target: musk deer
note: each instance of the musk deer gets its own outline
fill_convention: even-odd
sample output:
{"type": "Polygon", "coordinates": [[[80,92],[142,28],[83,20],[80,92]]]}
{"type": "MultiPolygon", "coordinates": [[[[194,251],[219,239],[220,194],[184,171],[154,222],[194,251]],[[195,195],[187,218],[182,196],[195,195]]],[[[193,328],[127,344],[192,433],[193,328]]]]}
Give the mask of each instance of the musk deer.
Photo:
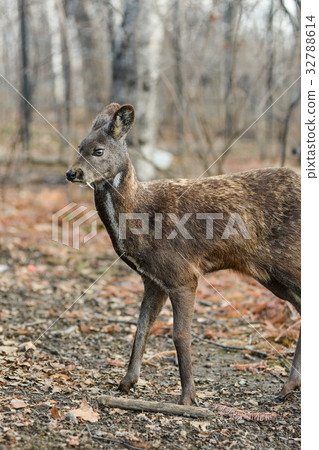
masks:
{"type": "MultiPolygon", "coordinates": [[[[280,298],[288,301],[300,312],[300,188],[299,177],[293,171],[283,168],[268,168],[221,176],[203,178],[196,181],[182,179],[139,182],[128,154],[125,138],[134,121],[134,107],[112,103],[97,116],[89,133],[81,143],[79,155],[66,175],[69,181],[89,184],[94,190],[94,198],[96,209],[110,236],[115,250],[124,262],[142,276],[145,289],[131,356],[127,372],[119,386],[120,391],[128,392],[138,381],[142,358],[149,332],[168,296],[173,307],[173,339],[177,352],[182,390],[180,404],[190,405],[195,399],[195,389],[192,372],[191,355],[191,327],[196,289],[200,275],[223,269],[231,269],[251,276],[280,298]],[[123,215],[130,226],[124,227],[123,215]]],[[[287,393],[300,386],[300,335],[290,374],[279,395],[282,399],[287,393]]]]}

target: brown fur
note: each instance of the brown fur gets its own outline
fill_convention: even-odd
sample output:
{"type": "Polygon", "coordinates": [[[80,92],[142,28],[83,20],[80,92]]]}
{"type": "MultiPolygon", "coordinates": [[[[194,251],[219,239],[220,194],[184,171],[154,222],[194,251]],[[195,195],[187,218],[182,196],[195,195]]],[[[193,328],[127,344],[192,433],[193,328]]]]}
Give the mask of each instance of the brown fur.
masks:
{"type": "MultiPolygon", "coordinates": [[[[288,169],[262,169],[229,175],[191,180],[163,180],[141,183],[137,179],[127,151],[124,139],[134,120],[134,109],[129,105],[120,106],[112,103],[94,121],[91,131],[80,146],[81,152],[71,170],[77,173],[76,181],[93,183],[97,211],[111,237],[115,250],[127,264],[142,276],[145,286],[145,291],[129,368],[120,385],[120,389],[127,392],[137,381],[148,333],[167,297],[171,299],[174,316],[174,341],[177,350],[182,386],[181,403],[190,404],[196,397],[191,367],[190,350],[190,331],[195,294],[199,275],[223,269],[231,269],[252,276],[282,299],[290,301],[300,313],[300,179],[294,172],[288,169]],[[128,221],[126,239],[120,239],[117,230],[119,213],[148,213],[150,227],[148,235],[136,235],[131,229],[141,227],[141,221],[134,219],[128,221]],[[230,218],[233,213],[239,214],[251,238],[246,240],[241,233],[222,239],[223,233],[230,218]],[[186,239],[179,232],[174,239],[167,239],[175,227],[169,213],[181,219],[185,213],[193,213],[184,227],[194,239],[186,239]],[[221,213],[224,217],[214,221],[214,239],[206,239],[206,220],[197,220],[196,213],[221,213]],[[163,214],[163,239],[155,239],[154,227],[157,213],[163,214]],[[102,146],[105,154],[100,158],[95,157],[91,152],[102,146]]],[[[299,341],[290,377],[282,391],[281,396],[300,385],[300,345],[299,341]]]]}

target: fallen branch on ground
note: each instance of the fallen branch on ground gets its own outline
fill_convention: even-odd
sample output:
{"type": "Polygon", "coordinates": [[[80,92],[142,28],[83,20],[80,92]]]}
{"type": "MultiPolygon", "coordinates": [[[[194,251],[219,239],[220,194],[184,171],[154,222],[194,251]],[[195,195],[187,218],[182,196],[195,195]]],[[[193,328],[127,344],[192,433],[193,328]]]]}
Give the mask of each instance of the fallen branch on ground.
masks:
{"type": "Polygon", "coordinates": [[[244,351],[248,351],[257,356],[263,357],[264,358],[268,358],[268,353],[246,347],[227,345],[221,344],[211,340],[203,338],[194,333],[192,333],[193,336],[201,341],[206,342],[210,344],[227,350],[244,351]]]}
{"type": "Polygon", "coordinates": [[[200,407],[179,405],[175,404],[149,401],[145,401],[133,399],[125,399],[103,395],[98,398],[98,402],[101,407],[117,408],[138,411],[147,411],[157,413],[176,415],[190,417],[207,419],[216,417],[216,412],[223,415],[226,415],[236,420],[243,419],[250,421],[268,421],[276,418],[276,413],[252,412],[243,411],[237,408],[229,407],[225,405],[215,404],[210,405],[210,409],[200,407]]]}
{"type": "Polygon", "coordinates": [[[137,322],[133,320],[125,320],[114,318],[107,318],[105,319],[106,318],[102,319],[105,320],[109,322],[120,323],[124,324],[137,325],[137,322]]]}

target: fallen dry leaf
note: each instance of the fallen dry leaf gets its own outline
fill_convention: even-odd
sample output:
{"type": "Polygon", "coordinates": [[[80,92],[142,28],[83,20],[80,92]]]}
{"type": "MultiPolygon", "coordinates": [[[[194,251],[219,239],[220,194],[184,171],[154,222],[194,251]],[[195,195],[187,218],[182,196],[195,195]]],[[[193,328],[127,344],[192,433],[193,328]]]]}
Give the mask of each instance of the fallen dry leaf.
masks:
{"type": "Polygon", "coordinates": [[[86,334],[90,332],[91,330],[90,326],[86,325],[85,323],[81,323],[79,327],[81,333],[86,334]]]}
{"type": "Polygon", "coordinates": [[[11,405],[14,407],[12,408],[19,409],[24,408],[28,406],[24,401],[20,399],[15,398],[11,400],[11,405]]]}
{"type": "Polygon", "coordinates": [[[120,326],[117,324],[113,324],[115,325],[110,325],[104,326],[102,327],[101,332],[108,333],[110,333],[115,332],[120,330],[120,326]]]}
{"type": "Polygon", "coordinates": [[[247,370],[253,373],[255,373],[258,368],[263,368],[267,367],[267,365],[265,361],[261,361],[257,363],[240,364],[236,362],[232,365],[238,370],[243,371],[247,370]]]}
{"type": "Polygon", "coordinates": [[[176,356],[176,351],[165,351],[156,354],[143,361],[143,364],[152,364],[152,360],[156,359],[157,360],[159,361],[166,357],[171,356],[176,356]]]}
{"type": "Polygon", "coordinates": [[[189,423],[197,429],[205,432],[207,431],[207,427],[211,425],[212,424],[208,421],[192,421],[189,423]]]}
{"type": "Polygon", "coordinates": [[[59,392],[63,391],[61,390],[63,389],[59,386],[53,386],[52,390],[52,394],[59,392]]]}
{"type": "Polygon", "coordinates": [[[55,403],[55,404],[51,410],[51,413],[54,419],[61,419],[61,415],[57,407],[57,403],[55,403]]]}
{"type": "Polygon", "coordinates": [[[83,398],[80,407],[76,409],[69,411],[71,412],[77,417],[83,420],[90,422],[94,422],[98,421],[100,416],[98,412],[94,411],[92,407],[88,404],[86,398],[83,398]]]}
{"type": "Polygon", "coordinates": [[[23,343],[19,345],[18,349],[21,351],[25,351],[32,350],[32,351],[36,350],[36,348],[34,344],[30,341],[29,342],[23,343]]]}
{"type": "Polygon", "coordinates": [[[173,324],[164,324],[160,322],[156,322],[155,324],[150,331],[150,335],[158,336],[159,335],[164,335],[169,334],[167,335],[172,335],[173,329],[173,324]]]}
{"type": "Polygon", "coordinates": [[[110,358],[106,358],[106,362],[107,360],[108,364],[113,365],[119,367],[123,367],[124,365],[124,363],[120,361],[116,360],[111,360],[110,358]]]}
{"type": "Polygon", "coordinates": [[[17,347],[13,346],[0,346],[0,353],[3,353],[8,355],[13,354],[17,352],[17,347]]]}
{"type": "Polygon", "coordinates": [[[69,441],[68,444],[71,446],[78,446],[79,444],[79,437],[77,436],[72,436],[69,441]]]}

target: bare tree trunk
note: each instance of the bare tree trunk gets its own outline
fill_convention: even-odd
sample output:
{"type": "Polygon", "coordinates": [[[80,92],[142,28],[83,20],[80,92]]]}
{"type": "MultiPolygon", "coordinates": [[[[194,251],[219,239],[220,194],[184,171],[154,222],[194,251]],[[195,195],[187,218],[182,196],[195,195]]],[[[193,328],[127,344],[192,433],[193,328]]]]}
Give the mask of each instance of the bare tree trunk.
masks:
{"type": "MultiPolygon", "coordinates": [[[[51,61],[54,78],[54,98],[58,124],[58,127],[64,137],[69,141],[70,127],[70,68],[69,49],[67,37],[67,29],[64,9],[61,0],[47,0],[47,7],[48,23],[50,31],[51,55],[51,61]]],[[[60,145],[59,160],[64,162],[65,149],[68,147],[64,140],[61,140],[60,145]]]]}
{"type": "MultiPolygon", "coordinates": [[[[50,40],[51,50],[51,62],[53,74],[54,100],[58,108],[63,102],[65,97],[65,89],[63,73],[62,38],[61,40],[60,26],[57,8],[56,0],[47,0],[46,4],[47,8],[47,21],[49,29],[50,40]]],[[[59,111],[57,111],[57,115],[60,116],[59,111]]]]}
{"type": "Polygon", "coordinates": [[[183,76],[182,59],[181,36],[181,0],[175,0],[173,8],[173,21],[174,25],[173,46],[174,53],[175,59],[175,72],[176,94],[176,100],[178,105],[177,112],[177,122],[176,126],[178,145],[178,149],[180,153],[183,149],[184,143],[184,118],[185,108],[184,87],[183,76]]]}
{"type": "MultiPolygon", "coordinates": [[[[71,70],[70,49],[68,27],[66,12],[62,0],[57,0],[57,5],[59,16],[60,23],[62,58],[62,64],[64,83],[64,90],[63,115],[62,132],[65,137],[68,141],[70,140],[71,128],[71,70]]],[[[65,156],[66,142],[64,146],[65,147],[61,147],[60,158],[59,158],[61,162],[65,160],[65,156]]]]}
{"type": "MultiPolygon", "coordinates": [[[[75,19],[74,8],[76,6],[73,0],[66,1],[64,0],[63,4],[65,12],[65,26],[68,50],[69,68],[70,68],[69,79],[69,94],[70,99],[73,103],[73,107],[78,108],[84,108],[84,91],[83,68],[84,65],[81,45],[79,35],[79,30],[75,19]],[[76,96],[72,95],[76,92],[76,96]]],[[[70,106],[70,123],[72,119],[72,112],[70,106]]],[[[65,97],[68,97],[67,92],[65,97]]]]}
{"type": "MultiPolygon", "coordinates": [[[[140,7],[140,0],[126,0],[122,22],[121,26],[114,30],[114,20],[109,21],[111,40],[112,38],[112,52],[113,56],[112,73],[112,87],[113,95],[110,101],[115,101],[120,104],[129,103],[136,105],[137,77],[136,37],[138,24],[137,24],[140,7]]],[[[114,16],[113,8],[111,13],[114,16]]]]}
{"type": "MultiPolygon", "coordinates": [[[[114,20],[109,21],[109,31],[112,38],[113,59],[112,72],[113,96],[111,100],[120,103],[131,103],[136,107],[137,122],[128,144],[134,145],[141,156],[136,162],[137,173],[141,179],[149,179],[154,176],[155,170],[152,161],[156,141],[158,125],[157,108],[157,86],[160,70],[159,66],[164,33],[163,25],[157,9],[165,6],[165,0],[159,2],[154,0],[126,0],[124,8],[123,19],[118,29],[114,30],[114,20]]],[[[112,16],[117,11],[112,11],[112,16]]]]}
{"type": "Polygon", "coordinates": [[[84,91],[85,107],[95,113],[96,113],[97,108],[101,108],[105,103],[105,95],[102,91],[99,79],[98,67],[96,63],[96,58],[95,54],[96,50],[96,34],[99,32],[94,27],[92,23],[91,18],[88,12],[88,2],[83,0],[72,0],[72,8],[78,32],[78,36],[81,47],[82,61],[82,74],[84,91]]]}
{"type": "Polygon", "coordinates": [[[223,166],[227,153],[227,149],[236,133],[235,117],[234,113],[235,109],[234,98],[234,71],[236,47],[235,38],[236,37],[235,28],[236,19],[239,3],[239,1],[227,0],[224,7],[224,21],[225,25],[224,30],[224,66],[225,88],[224,98],[225,106],[225,130],[224,134],[225,138],[225,145],[224,154],[221,155],[217,162],[217,173],[219,174],[223,173],[223,166]]]}
{"type": "MultiPolygon", "coordinates": [[[[118,104],[130,103],[136,107],[137,99],[137,66],[136,43],[136,37],[138,25],[138,18],[141,0],[126,0],[123,10],[120,24],[116,24],[116,16],[119,12],[118,8],[115,10],[112,4],[107,5],[109,14],[108,21],[108,29],[111,42],[112,56],[112,85],[110,101],[120,103],[118,104]]],[[[133,145],[136,128],[128,136],[127,141],[129,146],[133,145]]]]}
{"type": "Polygon", "coordinates": [[[286,113],[286,115],[283,122],[283,129],[281,135],[281,166],[283,167],[285,164],[286,156],[287,140],[289,128],[289,126],[293,111],[298,104],[300,100],[300,98],[301,94],[299,90],[299,93],[297,97],[290,103],[286,113]]]}
{"type": "Polygon", "coordinates": [[[164,34],[164,27],[157,8],[165,9],[166,5],[166,0],[148,0],[143,2],[139,17],[139,23],[137,39],[137,70],[138,88],[137,111],[137,128],[136,132],[137,138],[138,148],[142,156],[137,162],[137,172],[140,178],[146,180],[152,178],[155,173],[154,165],[149,161],[152,161],[156,143],[158,128],[157,99],[157,85],[160,73],[160,60],[164,34]]]}
{"type": "Polygon", "coordinates": [[[225,56],[224,61],[225,83],[226,83],[224,100],[225,102],[225,136],[226,142],[230,138],[233,132],[233,110],[234,108],[232,95],[233,89],[233,57],[234,41],[233,37],[234,27],[235,10],[236,6],[234,1],[230,0],[225,1],[225,10],[224,15],[225,27],[224,38],[225,56]]]}
{"type": "Polygon", "coordinates": [[[23,98],[20,105],[21,125],[21,137],[24,151],[27,161],[30,157],[29,151],[30,149],[30,128],[32,117],[32,111],[28,102],[31,102],[30,66],[29,61],[29,44],[28,21],[28,17],[27,4],[26,0],[19,0],[18,7],[19,12],[20,30],[21,54],[21,60],[22,76],[21,80],[23,98]]]}
{"type": "MultiPolygon", "coordinates": [[[[273,26],[274,4],[274,0],[270,0],[270,2],[267,20],[267,29],[266,38],[267,46],[266,50],[267,56],[267,77],[266,82],[267,96],[266,109],[272,105],[273,101],[273,80],[274,58],[274,45],[273,26]]],[[[266,115],[265,136],[262,144],[260,148],[261,150],[260,154],[261,160],[265,160],[266,156],[266,146],[271,145],[272,141],[273,133],[273,116],[270,110],[266,115]]]]}
{"type": "MultiPolygon", "coordinates": [[[[295,14],[292,13],[286,8],[284,0],[280,0],[280,4],[291,22],[294,29],[294,36],[295,42],[292,47],[291,62],[292,67],[297,60],[299,67],[300,63],[300,2],[297,0],[295,0],[295,14]]],[[[281,166],[284,166],[286,158],[287,140],[290,122],[293,112],[296,107],[300,102],[301,94],[300,85],[297,94],[293,100],[289,103],[284,119],[282,120],[283,126],[280,134],[281,144],[280,154],[281,160],[281,166]]]]}
{"type": "Polygon", "coordinates": [[[279,2],[282,8],[289,19],[293,27],[295,32],[298,32],[300,29],[300,17],[301,1],[299,0],[294,0],[295,8],[295,14],[294,14],[286,7],[285,0],[280,0],[279,2]]]}

